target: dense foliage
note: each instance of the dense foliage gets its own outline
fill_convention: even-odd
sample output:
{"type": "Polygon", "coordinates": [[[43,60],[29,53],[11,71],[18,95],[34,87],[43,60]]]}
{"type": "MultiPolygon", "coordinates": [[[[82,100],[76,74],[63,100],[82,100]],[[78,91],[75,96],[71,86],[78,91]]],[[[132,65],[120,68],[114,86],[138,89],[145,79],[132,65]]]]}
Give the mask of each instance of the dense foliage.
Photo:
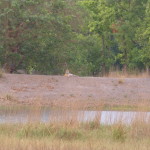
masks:
{"type": "Polygon", "coordinates": [[[73,0],[0,0],[0,65],[8,71],[12,73],[17,71],[18,69],[22,69],[29,73],[33,72],[43,74],[63,74],[68,67],[74,74],[84,75],[103,75],[108,73],[112,68],[116,67],[126,72],[127,71],[136,70],[141,71],[150,69],[150,0],[73,0]]]}

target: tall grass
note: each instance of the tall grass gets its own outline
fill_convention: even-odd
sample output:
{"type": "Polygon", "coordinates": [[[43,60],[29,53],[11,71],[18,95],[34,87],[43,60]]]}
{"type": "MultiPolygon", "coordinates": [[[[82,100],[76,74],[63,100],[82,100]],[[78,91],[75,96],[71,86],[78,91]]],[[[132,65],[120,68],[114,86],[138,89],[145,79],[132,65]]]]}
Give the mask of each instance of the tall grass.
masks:
{"type": "Polygon", "coordinates": [[[150,136],[146,135],[146,136],[139,134],[138,137],[134,135],[133,137],[132,128],[119,124],[111,126],[104,126],[100,125],[93,128],[93,124],[91,127],[91,122],[85,124],[81,124],[75,127],[69,126],[64,126],[53,124],[36,124],[14,125],[0,125],[0,134],[1,148],[4,150],[12,150],[10,149],[21,150],[29,149],[34,150],[43,149],[43,150],[47,149],[58,150],[84,150],[82,149],[89,150],[104,150],[102,149],[111,150],[120,150],[118,149],[125,150],[149,150],[150,144],[149,142],[150,136]]]}
{"type": "Polygon", "coordinates": [[[124,72],[117,69],[112,69],[107,76],[107,77],[120,78],[149,78],[150,76],[150,74],[146,71],[141,71],[143,72],[139,71],[135,71],[137,70],[124,72]]]}
{"type": "MultiPolygon", "coordinates": [[[[58,109],[59,113],[55,112],[56,113],[50,112],[52,113],[49,117],[49,122],[43,123],[40,121],[42,115],[43,107],[39,104],[29,108],[21,107],[5,109],[5,113],[16,115],[18,111],[21,112],[20,108],[29,113],[28,120],[25,124],[19,123],[15,124],[9,123],[0,124],[0,150],[9,150],[13,149],[18,150],[25,150],[29,149],[34,150],[80,150],[138,150],[149,150],[150,144],[150,117],[146,111],[137,114],[132,120],[130,124],[123,124],[123,117],[120,117],[114,124],[110,125],[104,125],[100,123],[101,115],[101,111],[98,111],[95,116],[95,118],[91,121],[83,122],[80,120],[84,118],[84,110],[80,115],[81,118],[78,117],[78,110],[81,110],[81,107],[77,107],[77,105],[69,104],[69,107],[65,108],[58,109]]],[[[138,111],[143,110],[143,105],[138,105],[138,111]]],[[[101,104],[101,110],[103,109],[103,104],[101,104]]],[[[84,105],[83,109],[88,108],[84,105]]],[[[0,113],[4,113],[4,108],[1,112],[0,113]]]]}
{"type": "MultiPolygon", "coordinates": [[[[116,100],[97,100],[92,99],[82,100],[64,100],[60,99],[62,100],[51,100],[48,104],[48,106],[54,109],[57,108],[57,109],[74,110],[113,110],[128,111],[133,110],[137,111],[142,109],[147,111],[149,110],[150,112],[150,100],[145,99],[141,100],[138,101],[138,100],[129,101],[128,99],[120,101],[116,100]]],[[[37,106],[37,102],[38,102],[40,106],[47,106],[41,102],[44,100],[40,99],[35,99],[32,104],[37,106]]]]}

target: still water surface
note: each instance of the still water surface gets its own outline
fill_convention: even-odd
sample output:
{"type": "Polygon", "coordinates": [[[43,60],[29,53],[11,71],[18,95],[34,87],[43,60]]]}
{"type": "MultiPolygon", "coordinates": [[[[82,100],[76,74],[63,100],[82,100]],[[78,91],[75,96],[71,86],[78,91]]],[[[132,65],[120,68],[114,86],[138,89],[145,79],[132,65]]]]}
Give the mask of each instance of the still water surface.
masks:
{"type": "Polygon", "coordinates": [[[121,122],[125,124],[130,124],[133,120],[137,119],[141,120],[142,117],[143,121],[149,121],[150,119],[150,112],[136,112],[132,111],[128,112],[118,111],[79,111],[59,110],[55,110],[46,108],[44,109],[37,110],[23,109],[18,110],[20,111],[15,111],[9,110],[5,111],[0,110],[0,123],[19,123],[36,122],[47,123],[57,121],[63,121],[76,120],[82,122],[88,122],[96,120],[100,121],[101,124],[108,125],[116,123],[120,121],[121,122]]]}

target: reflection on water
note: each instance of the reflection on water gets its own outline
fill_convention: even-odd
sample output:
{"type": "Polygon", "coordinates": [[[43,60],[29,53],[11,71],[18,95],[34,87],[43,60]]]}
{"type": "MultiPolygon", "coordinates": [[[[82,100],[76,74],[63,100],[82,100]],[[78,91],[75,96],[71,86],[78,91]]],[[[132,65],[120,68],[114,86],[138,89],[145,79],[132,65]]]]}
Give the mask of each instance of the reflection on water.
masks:
{"type": "Polygon", "coordinates": [[[43,109],[37,109],[32,110],[28,109],[20,109],[19,111],[15,111],[9,110],[5,111],[0,110],[0,123],[20,123],[35,122],[33,121],[45,123],[57,121],[62,121],[75,120],[82,122],[87,122],[94,121],[95,119],[99,120],[101,124],[110,125],[108,124],[113,124],[119,122],[126,123],[124,124],[129,124],[135,119],[141,118],[145,120],[142,121],[148,121],[150,118],[150,112],[132,112],[112,111],[79,111],[59,110],[54,110],[46,108],[41,108],[43,109]]]}

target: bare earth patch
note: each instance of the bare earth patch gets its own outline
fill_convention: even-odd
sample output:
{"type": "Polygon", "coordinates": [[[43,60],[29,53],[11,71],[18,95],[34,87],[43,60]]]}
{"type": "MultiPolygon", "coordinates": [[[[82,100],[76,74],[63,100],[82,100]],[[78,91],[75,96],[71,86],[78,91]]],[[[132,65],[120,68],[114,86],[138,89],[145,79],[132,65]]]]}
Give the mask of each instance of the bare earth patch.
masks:
{"type": "Polygon", "coordinates": [[[130,102],[134,103],[138,102],[142,100],[150,100],[150,78],[112,78],[90,77],[72,77],[56,76],[34,75],[10,74],[5,74],[3,78],[0,79],[0,104],[8,104],[15,103],[32,104],[39,101],[44,105],[48,105],[52,103],[52,101],[65,101],[63,100],[76,101],[76,100],[83,101],[88,100],[88,102],[93,101],[99,101],[112,102],[121,103],[125,102],[130,103],[130,102]]]}

